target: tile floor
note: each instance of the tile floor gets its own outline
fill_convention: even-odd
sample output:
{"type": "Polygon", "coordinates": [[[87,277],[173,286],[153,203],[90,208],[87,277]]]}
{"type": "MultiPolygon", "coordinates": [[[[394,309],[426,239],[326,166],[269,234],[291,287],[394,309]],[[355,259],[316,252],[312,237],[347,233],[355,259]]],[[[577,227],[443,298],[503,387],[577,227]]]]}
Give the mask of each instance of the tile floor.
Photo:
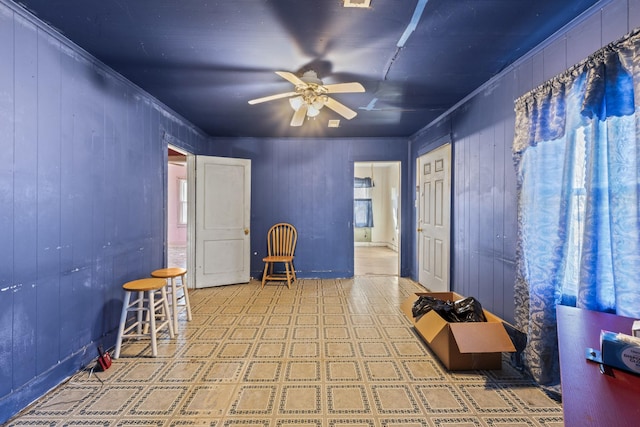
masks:
{"type": "Polygon", "coordinates": [[[394,276],[398,275],[398,252],[384,246],[354,246],[354,276],[373,275],[387,275],[394,276]]]}
{"type": "Polygon", "coordinates": [[[190,291],[194,319],[190,322],[181,314],[177,338],[171,340],[166,333],[159,341],[159,357],[151,358],[148,340],[125,342],[121,357],[105,372],[93,373],[81,372],[22,412],[9,426],[41,425],[56,426],[154,426],[391,427],[463,426],[468,427],[563,426],[562,407],[505,362],[502,371],[448,372],[431,354],[399,309],[400,303],[411,293],[422,290],[417,283],[398,277],[365,276],[352,279],[328,280],[299,280],[290,290],[281,284],[269,284],[262,290],[259,282],[190,291]]]}

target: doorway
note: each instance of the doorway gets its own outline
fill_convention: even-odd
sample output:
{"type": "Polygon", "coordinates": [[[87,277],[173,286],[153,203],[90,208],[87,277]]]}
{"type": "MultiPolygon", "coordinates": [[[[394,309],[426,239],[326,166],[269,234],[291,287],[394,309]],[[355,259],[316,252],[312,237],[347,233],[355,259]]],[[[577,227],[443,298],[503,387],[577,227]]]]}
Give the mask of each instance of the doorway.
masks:
{"type": "Polygon", "coordinates": [[[401,233],[400,196],[401,192],[400,183],[400,162],[354,162],[354,276],[383,275],[400,276],[400,239],[401,233]]]}
{"type": "Polygon", "coordinates": [[[187,207],[189,186],[189,180],[187,162],[187,153],[173,146],[168,146],[167,193],[167,267],[181,267],[187,269],[188,225],[188,211],[187,207]]]}

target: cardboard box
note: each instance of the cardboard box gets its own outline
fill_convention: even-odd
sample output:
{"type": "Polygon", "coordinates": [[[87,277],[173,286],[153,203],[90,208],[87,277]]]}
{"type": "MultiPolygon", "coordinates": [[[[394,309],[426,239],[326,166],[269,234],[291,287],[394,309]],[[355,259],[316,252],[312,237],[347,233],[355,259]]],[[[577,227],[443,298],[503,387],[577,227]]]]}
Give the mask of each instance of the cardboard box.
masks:
{"type": "Polygon", "coordinates": [[[448,370],[469,370],[482,369],[489,370],[502,369],[502,352],[515,352],[516,350],[502,323],[502,319],[483,309],[487,322],[468,322],[452,323],[448,322],[435,312],[430,311],[416,319],[413,318],[412,309],[414,303],[420,296],[424,295],[443,300],[455,301],[465,297],[453,292],[436,292],[432,293],[417,293],[413,296],[406,299],[401,305],[401,309],[414,324],[415,329],[448,370]]]}

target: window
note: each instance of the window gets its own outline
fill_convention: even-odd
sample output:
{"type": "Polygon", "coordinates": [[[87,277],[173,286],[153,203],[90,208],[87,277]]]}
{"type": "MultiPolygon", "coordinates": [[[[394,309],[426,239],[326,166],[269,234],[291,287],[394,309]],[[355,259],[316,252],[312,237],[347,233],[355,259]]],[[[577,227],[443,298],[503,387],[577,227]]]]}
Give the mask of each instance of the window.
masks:
{"type": "Polygon", "coordinates": [[[567,233],[566,243],[567,247],[567,257],[561,281],[563,297],[563,304],[575,306],[580,277],[580,261],[582,257],[582,250],[586,210],[586,175],[585,128],[578,128],[575,133],[575,143],[574,147],[571,178],[571,191],[569,198],[567,233]]]}
{"type": "Polygon", "coordinates": [[[357,228],[369,227],[367,228],[373,227],[373,218],[372,203],[371,199],[354,199],[354,226],[357,228]]]}
{"type": "Polygon", "coordinates": [[[354,226],[357,228],[368,228],[373,227],[373,215],[371,191],[373,186],[373,182],[372,178],[358,178],[356,177],[354,181],[354,226]]]}

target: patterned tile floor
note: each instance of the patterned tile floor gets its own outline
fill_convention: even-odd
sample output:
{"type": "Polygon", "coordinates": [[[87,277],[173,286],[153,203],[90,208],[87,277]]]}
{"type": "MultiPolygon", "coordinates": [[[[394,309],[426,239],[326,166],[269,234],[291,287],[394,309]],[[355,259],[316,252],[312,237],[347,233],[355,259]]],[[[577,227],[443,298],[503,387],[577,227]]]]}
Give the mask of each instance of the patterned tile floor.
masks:
{"type": "Polygon", "coordinates": [[[261,290],[259,282],[190,291],[193,319],[190,323],[181,313],[177,337],[171,340],[166,333],[159,341],[159,356],[152,359],[148,340],[126,341],[121,356],[106,372],[93,373],[81,372],[42,398],[10,422],[9,426],[39,425],[60,426],[148,426],[355,427],[429,427],[450,426],[475,427],[563,426],[562,407],[505,362],[502,371],[448,372],[431,354],[399,309],[400,303],[412,293],[423,289],[410,280],[394,277],[369,276],[337,280],[299,280],[290,290],[280,284],[268,284],[261,290]]]}

